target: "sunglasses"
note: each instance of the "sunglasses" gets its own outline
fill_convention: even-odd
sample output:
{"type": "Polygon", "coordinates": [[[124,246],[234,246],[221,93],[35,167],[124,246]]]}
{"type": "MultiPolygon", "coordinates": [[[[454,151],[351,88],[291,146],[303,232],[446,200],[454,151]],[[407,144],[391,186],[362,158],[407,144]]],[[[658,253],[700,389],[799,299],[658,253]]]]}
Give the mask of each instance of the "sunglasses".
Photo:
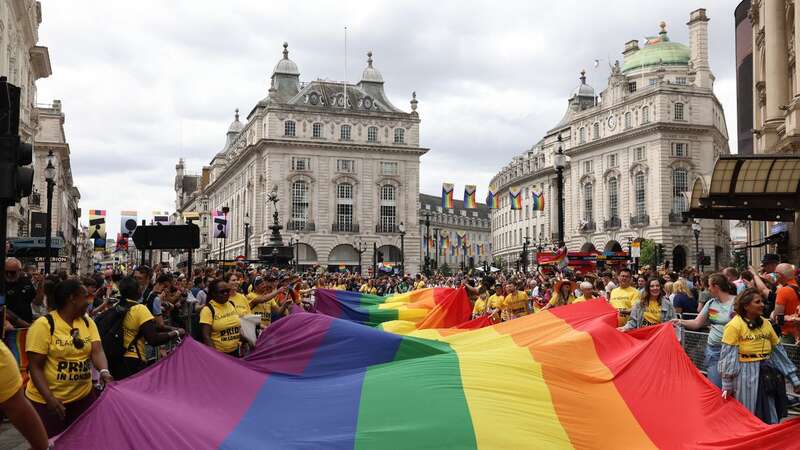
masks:
{"type": "Polygon", "coordinates": [[[6,270],[5,273],[6,276],[14,276],[18,274],[20,272],[18,271],[10,271],[6,270]]]}
{"type": "Polygon", "coordinates": [[[72,342],[75,348],[78,349],[82,349],[85,345],[83,340],[80,338],[78,329],[74,328],[70,329],[70,334],[72,338],[72,342]]]}

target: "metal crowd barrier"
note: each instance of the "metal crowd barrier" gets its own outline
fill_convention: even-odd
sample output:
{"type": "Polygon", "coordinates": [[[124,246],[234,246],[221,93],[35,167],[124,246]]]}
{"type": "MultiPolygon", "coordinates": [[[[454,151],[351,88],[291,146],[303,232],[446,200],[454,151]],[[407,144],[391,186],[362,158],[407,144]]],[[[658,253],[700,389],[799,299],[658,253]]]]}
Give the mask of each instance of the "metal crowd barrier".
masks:
{"type": "MultiPolygon", "coordinates": [[[[682,347],[691,360],[700,371],[705,372],[706,368],[704,363],[706,342],[709,333],[685,330],[683,332],[682,347]]],[[[789,344],[782,344],[788,356],[796,366],[800,367],[800,346],[789,344]]]]}

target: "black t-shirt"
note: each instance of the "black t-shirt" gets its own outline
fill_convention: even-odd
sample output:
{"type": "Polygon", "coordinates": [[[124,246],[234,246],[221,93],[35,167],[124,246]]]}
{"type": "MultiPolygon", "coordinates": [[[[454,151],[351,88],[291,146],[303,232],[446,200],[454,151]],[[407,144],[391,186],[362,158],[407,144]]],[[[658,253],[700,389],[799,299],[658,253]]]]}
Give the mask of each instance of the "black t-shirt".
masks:
{"type": "Polygon", "coordinates": [[[33,316],[31,306],[32,301],[36,298],[36,290],[31,282],[26,279],[21,279],[13,283],[6,283],[6,304],[9,310],[15,314],[21,319],[29,323],[33,322],[33,316]]]}

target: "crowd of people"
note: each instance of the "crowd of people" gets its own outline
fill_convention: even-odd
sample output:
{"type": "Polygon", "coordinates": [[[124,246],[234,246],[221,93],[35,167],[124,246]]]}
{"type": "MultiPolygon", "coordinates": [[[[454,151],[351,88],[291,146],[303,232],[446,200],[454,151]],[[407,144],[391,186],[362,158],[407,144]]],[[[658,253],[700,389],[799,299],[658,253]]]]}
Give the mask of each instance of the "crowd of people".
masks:
{"type": "Polygon", "coordinates": [[[782,345],[799,343],[798,310],[800,295],[795,267],[767,254],[759,271],[751,267],[742,272],[730,267],[715,273],[702,273],[690,267],[679,272],[646,268],[633,271],[625,266],[584,273],[547,266],[526,271],[485,273],[478,269],[452,274],[415,275],[385,274],[374,278],[351,272],[331,273],[313,269],[301,273],[269,267],[201,268],[187,274],[160,267],[137,266],[130,272],[107,270],[81,278],[68,277],[65,273],[44,276],[13,258],[5,260],[6,301],[4,329],[27,328],[26,347],[29,381],[22,386],[17,365],[7,348],[0,345],[0,408],[35,448],[46,448],[47,438],[59,434],[87,409],[107,382],[131,377],[159,359],[188,333],[214,350],[239,358],[253,348],[255,335],[286,315],[314,310],[314,289],[347,290],[376,295],[388,295],[433,287],[463,287],[473,306],[473,318],[488,317],[495,323],[512,320],[546,310],[587,301],[606,302],[618,311],[618,330],[624,332],[665,323],[689,330],[708,330],[704,364],[709,381],[721,389],[723,397],[734,397],[766,423],[777,423],[787,414],[786,380],[800,393],[800,377],[782,345]]]}

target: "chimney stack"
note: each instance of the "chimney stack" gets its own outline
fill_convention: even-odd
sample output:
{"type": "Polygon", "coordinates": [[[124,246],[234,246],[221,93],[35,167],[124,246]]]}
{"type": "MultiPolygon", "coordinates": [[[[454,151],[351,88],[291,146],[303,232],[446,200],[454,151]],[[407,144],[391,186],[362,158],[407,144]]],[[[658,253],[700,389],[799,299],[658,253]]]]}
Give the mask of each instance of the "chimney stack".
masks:
{"type": "Polygon", "coordinates": [[[638,40],[631,40],[627,42],[626,43],[624,49],[622,53],[624,57],[628,57],[633,54],[637,52],[639,49],[638,43],[639,44],[638,40]]]}
{"type": "Polygon", "coordinates": [[[697,73],[696,86],[703,87],[712,88],[714,78],[710,70],[708,55],[708,23],[710,19],[707,17],[705,9],[701,8],[690,13],[690,19],[687,25],[689,28],[689,43],[692,66],[697,73]]]}

